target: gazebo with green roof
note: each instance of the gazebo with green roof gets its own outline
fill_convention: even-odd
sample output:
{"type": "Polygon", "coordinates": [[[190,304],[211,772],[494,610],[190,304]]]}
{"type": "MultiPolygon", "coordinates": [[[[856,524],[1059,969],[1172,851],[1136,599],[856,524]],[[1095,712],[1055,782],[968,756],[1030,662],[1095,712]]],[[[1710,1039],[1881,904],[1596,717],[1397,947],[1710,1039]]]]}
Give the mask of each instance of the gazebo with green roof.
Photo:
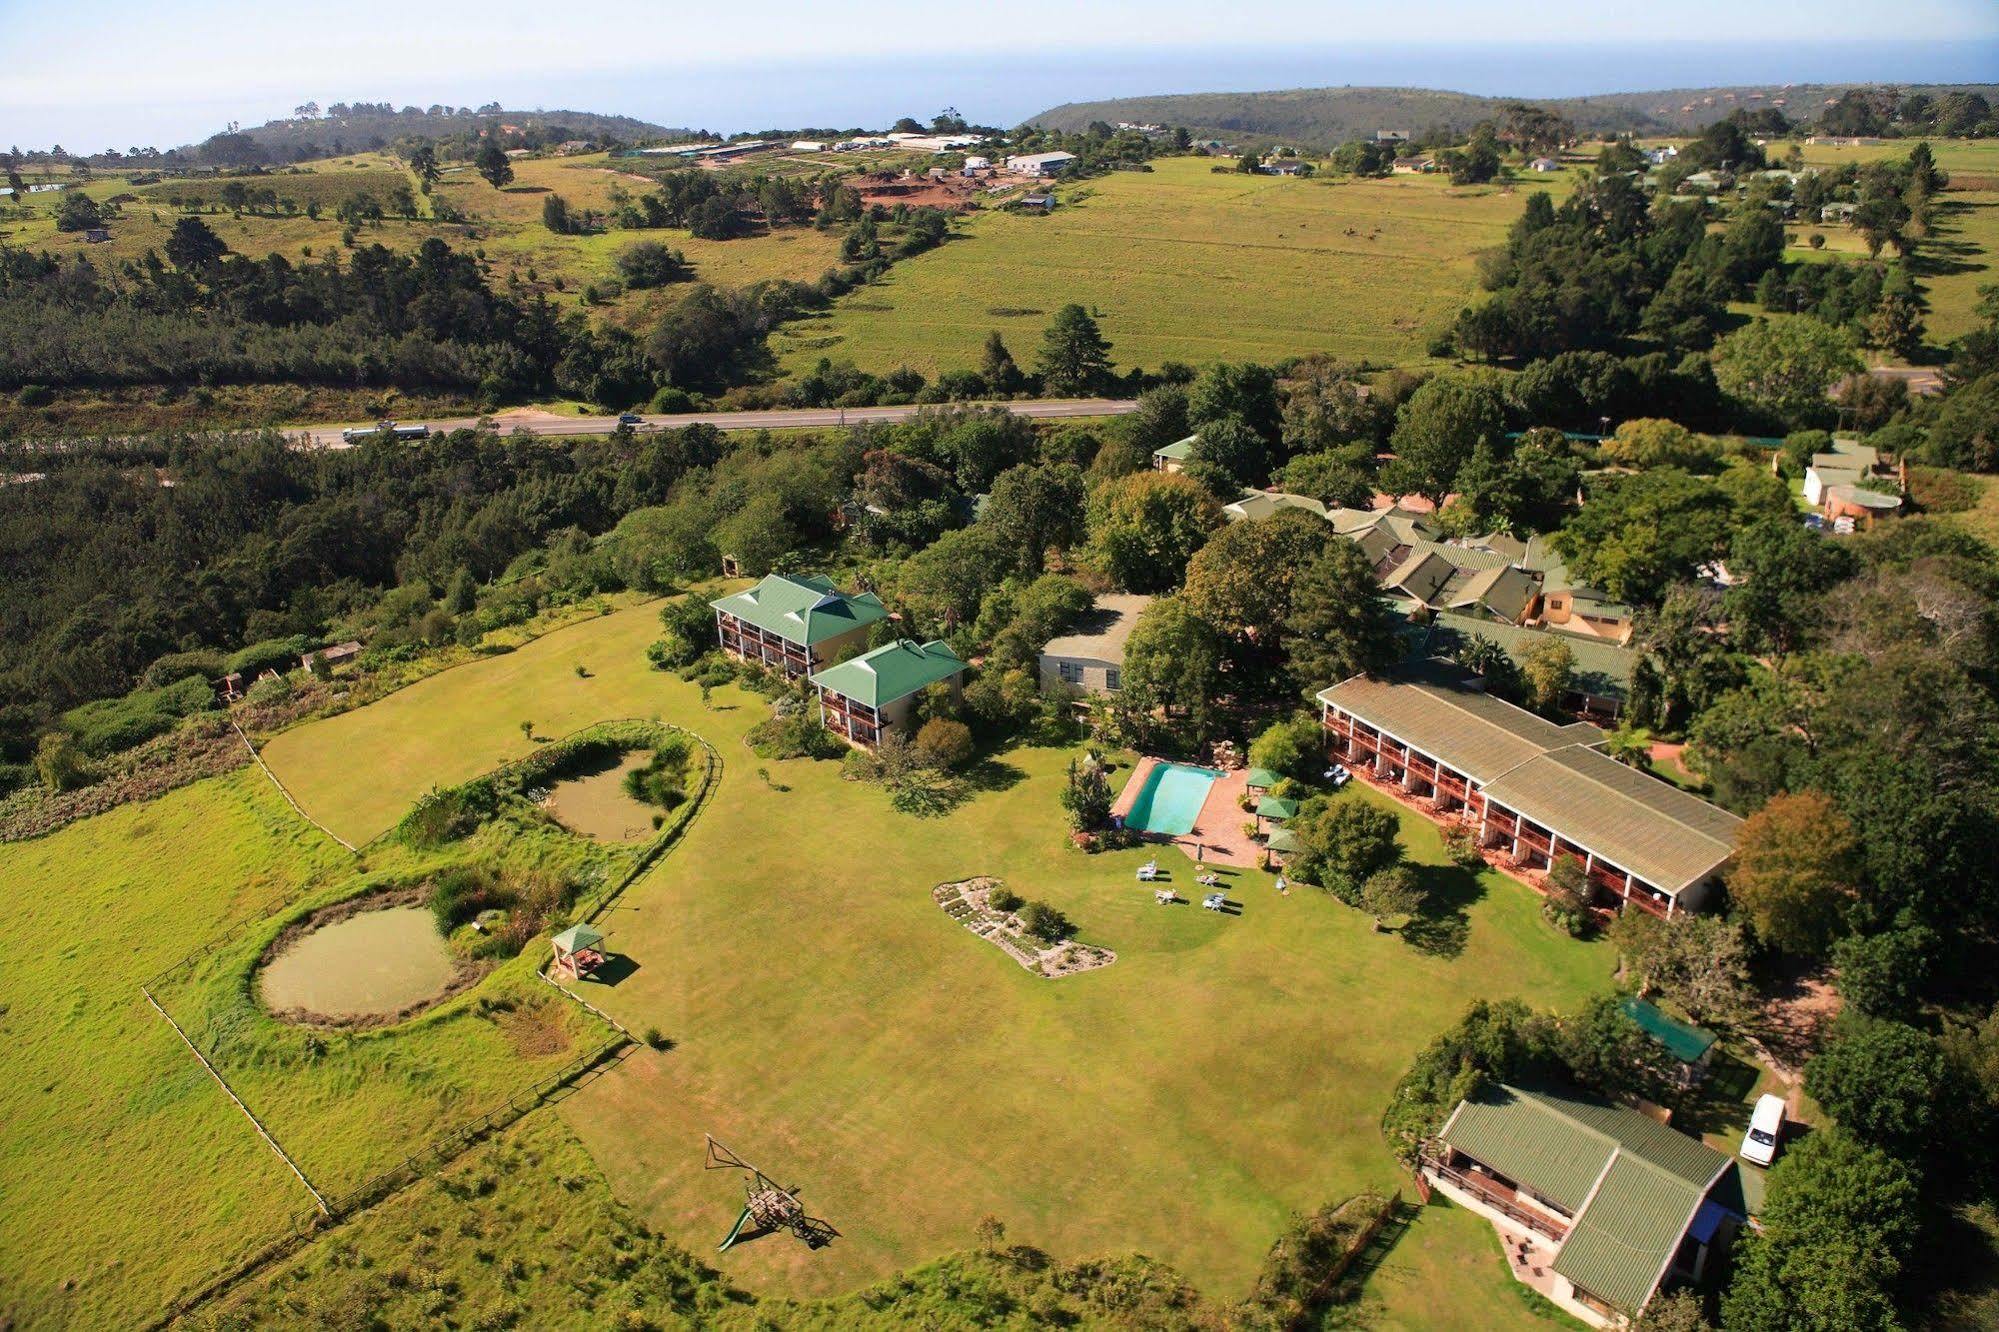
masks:
{"type": "Polygon", "coordinates": [[[866,644],[868,626],[887,617],[887,609],[873,593],[844,594],[828,579],[819,575],[770,574],[750,589],[711,602],[717,616],[718,641],[724,650],[744,660],[757,662],[792,677],[803,676],[866,644]]]}
{"type": "Polygon", "coordinates": [[[1278,774],[1266,768],[1252,767],[1246,773],[1246,789],[1253,791],[1267,791],[1277,785],[1282,778],[1278,774]]]}
{"type": "Polygon", "coordinates": [[[587,924],[577,923],[552,937],[553,956],[551,970],[558,975],[566,974],[573,980],[579,980],[603,965],[606,958],[603,935],[587,924]]]}
{"type": "Polygon", "coordinates": [[[1293,798],[1265,795],[1258,800],[1255,811],[1259,826],[1266,820],[1276,823],[1283,823],[1296,815],[1299,802],[1293,798]]]}
{"type": "Polygon", "coordinates": [[[821,722],[853,744],[872,749],[888,731],[903,727],[909,719],[916,695],[933,685],[947,684],[955,696],[967,664],[945,643],[938,641],[920,644],[910,640],[899,640],[812,674],[810,681],[819,691],[821,722]]]}

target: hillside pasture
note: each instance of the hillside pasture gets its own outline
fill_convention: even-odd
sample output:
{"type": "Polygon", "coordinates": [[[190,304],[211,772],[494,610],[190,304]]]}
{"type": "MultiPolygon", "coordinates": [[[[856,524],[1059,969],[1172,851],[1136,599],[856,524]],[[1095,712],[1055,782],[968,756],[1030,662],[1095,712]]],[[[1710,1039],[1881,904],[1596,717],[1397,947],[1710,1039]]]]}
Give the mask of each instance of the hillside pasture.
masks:
{"type": "Polygon", "coordinates": [[[1382,365],[1424,363],[1429,334],[1447,324],[1474,290],[1476,252],[1499,244],[1535,181],[1512,188],[1453,189],[1439,178],[1406,176],[1375,180],[1291,179],[1217,171],[1206,157],[1156,161],[1152,172],[1124,172],[1056,187],[1060,205],[1046,217],[991,210],[974,216],[940,249],[899,264],[880,282],[844,296],[827,316],[788,325],[771,341],[787,371],[799,373],[826,356],[878,373],[906,364],[926,373],[976,366],[987,332],[998,329],[1022,364],[1030,363],[1050,314],[1073,301],[1097,313],[1120,368],[1233,359],[1275,360],[1316,350],[1382,365]]]}

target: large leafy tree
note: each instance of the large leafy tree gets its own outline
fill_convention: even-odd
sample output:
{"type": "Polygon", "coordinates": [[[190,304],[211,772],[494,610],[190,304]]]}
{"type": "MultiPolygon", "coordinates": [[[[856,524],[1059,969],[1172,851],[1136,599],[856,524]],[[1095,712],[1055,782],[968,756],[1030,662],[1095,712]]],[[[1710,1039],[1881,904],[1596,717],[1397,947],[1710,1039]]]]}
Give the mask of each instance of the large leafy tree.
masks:
{"type": "Polygon", "coordinates": [[[1159,592],[1181,585],[1189,560],[1222,522],[1220,507],[1206,490],[1183,476],[1145,471],[1104,483],[1092,497],[1090,508],[1090,557],[1099,569],[1121,587],[1134,592],[1159,592]]]}
{"type": "Polygon", "coordinates": [[[1158,708],[1188,716],[1203,730],[1225,683],[1222,673],[1223,650],[1220,636],[1179,597],[1158,598],[1142,612],[1127,639],[1121,685],[1122,700],[1143,712],[1158,708]]]}
{"type": "Polygon", "coordinates": [[[1085,531],[1084,512],[1085,494],[1080,471],[1071,464],[1034,465],[1021,464],[1002,472],[994,479],[981,520],[990,525],[1016,547],[1021,569],[1036,575],[1042,570],[1048,549],[1065,549],[1081,540],[1085,531]]]}
{"type": "Polygon", "coordinates": [[[1703,565],[1722,556],[1731,534],[1731,509],[1727,497],[1710,483],[1676,468],[1662,468],[1635,474],[1600,479],[1585,503],[1550,540],[1579,579],[1625,600],[1655,602],[1672,582],[1690,577],[1703,565]]]}
{"type": "Polygon", "coordinates": [[[1730,542],[1728,567],[1740,580],[1726,592],[1723,607],[1731,632],[1748,649],[1783,654],[1800,647],[1817,626],[1817,596],[1853,576],[1858,563],[1848,546],[1823,539],[1794,520],[1768,520],[1740,528],[1730,542]]]}
{"type": "Polygon", "coordinates": [[[1845,907],[1855,896],[1857,842],[1850,822],[1829,797],[1816,791],[1779,792],[1748,818],[1739,831],[1735,860],[1727,876],[1730,899],[1747,916],[1758,937],[1774,948],[1805,957],[1821,957],[1839,932],[1845,907]]]}
{"type": "Polygon", "coordinates": [[[1191,386],[1188,395],[1188,414],[1196,429],[1203,429],[1211,423],[1226,419],[1238,420],[1267,442],[1275,442],[1279,434],[1279,414],[1274,373],[1269,367],[1254,363],[1217,363],[1206,368],[1191,386]]]}
{"type": "Polygon", "coordinates": [[[1403,406],[1390,443],[1395,457],[1383,476],[1393,488],[1417,493],[1440,505],[1455,486],[1457,476],[1479,442],[1503,443],[1505,428],[1505,396],[1500,382],[1489,373],[1440,375],[1421,386],[1403,406]]]}
{"type": "Polygon", "coordinates": [[[1937,1130],[1948,1119],[1941,1095],[1948,1073],[1942,1050],[1933,1035],[1897,1021],[1846,1015],[1837,1023],[1832,1037],[1806,1065],[1805,1088],[1846,1132],[1905,1161],[1916,1161],[1944,1144],[1937,1130]]]}
{"type": "Polygon", "coordinates": [[[1895,1284],[1919,1234],[1917,1183],[1905,1166],[1839,1130],[1819,1131],[1792,1145],[1770,1173],[1760,1231],[1745,1231],[1739,1242],[1733,1278],[1722,1302],[1723,1324],[1733,1332],[1893,1332],[1903,1326],[1896,1306],[1895,1284]]]}
{"type": "Polygon", "coordinates": [[[1326,544],[1297,572],[1291,583],[1289,607],[1284,622],[1285,643],[1294,684],[1309,692],[1361,673],[1379,673],[1395,660],[1398,652],[1397,621],[1359,545],[1338,539],[1326,544]]]}
{"type": "Polygon", "coordinates": [[[502,188],[515,178],[512,164],[496,139],[487,136],[483,141],[474,161],[475,169],[496,189],[502,188]]]}
{"type": "Polygon", "coordinates": [[[1363,799],[1314,797],[1287,826],[1300,846],[1298,873],[1348,901],[1356,900],[1362,886],[1370,877],[1396,864],[1402,855],[1399,818],[1393,811],[1363,799]]]}
{"type": "Polygon", "coordinates": [[[1045,333],[1036,364],[1047,392],[1057,395],[1085,395],[1102,390],[1111,378],[1110,346],[1095,321],[1081,305],[1072,303],[1058,310],[1045,333]]]}
{"type": "Polygon", "coordinates": [[[1227,636],[1246,643],[1252,641],[1266,650],[1276,647],[1292,608],[1292,588],[1298,574],[1338,538],[1318,515],[1293,507],[1260,519],[1232,523],[1215,534],[1188,562],[1185,597],[1194,611],[1227,636]]]}
{"type": "Polygon", "coordinates": [[[1828,391],[1846,376],[1863,370],[1850,333],[1816,319],[1794,318],[1775,321],[1760,319],[1724,337],[1714,353],[1716,377],[1722,388],[1787,420],[1808,420],[1826,413],[1828,391]]]}

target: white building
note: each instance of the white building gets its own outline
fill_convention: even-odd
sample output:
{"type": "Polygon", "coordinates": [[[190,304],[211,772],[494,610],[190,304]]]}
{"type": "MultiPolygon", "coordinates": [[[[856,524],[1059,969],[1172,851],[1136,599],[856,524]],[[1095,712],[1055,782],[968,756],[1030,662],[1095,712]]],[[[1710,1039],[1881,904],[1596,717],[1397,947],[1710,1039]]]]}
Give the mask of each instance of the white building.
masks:
{"type": "Polygon", "coordinates": [[[967,156],[962,168],[962,174],[968,177],[982,172],[990,171],[993,167],[990,159],[982,156],[967,156]]]}
{"type": "Polygon", "coordinates": [[[1010,156],[1006,159],[1006,169],[1013,173],[1037,177],[1050,177],[1059,175],[1077,161],[1073,154],[1056,151],[1034,154],[1010,156]]]}
{"type": "Polygon", "coordinates": [[[823,141],[794,141],[790,146],[792,151],[814,153],[825,151],[827,146],[823,141]]]}

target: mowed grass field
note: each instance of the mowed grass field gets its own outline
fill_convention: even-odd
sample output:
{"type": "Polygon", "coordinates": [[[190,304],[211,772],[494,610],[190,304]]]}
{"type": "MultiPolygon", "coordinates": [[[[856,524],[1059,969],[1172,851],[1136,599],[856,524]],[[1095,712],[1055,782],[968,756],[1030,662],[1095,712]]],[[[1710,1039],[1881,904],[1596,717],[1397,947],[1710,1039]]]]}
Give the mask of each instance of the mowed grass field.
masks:
{"type": "Polygon", "coordinates": [[[896,266],[883,281],[843,297],[827,317],[790,324],[771,340],[786,369],[796,373],[829,356],[878,373],[906,364],[924,372],[977,366],[986,333],[999,329],[1019,362],[1030,364],[1053,311],[1078,301],[1098,316],[1120,368],[1229,359],[1275,360],[1316,350],[1387,365],[1423,362],[1429,333],[1446,324],[1475,289],[1475,254],[1502,242],[1528,191],[1551,187],[1545,180],[1503,189],[1454,190],[1439,178],[1404,176],[1375,181],[1299,180],[1214,171],[1207,157],[1156,161],[1152,172],[1126,172],[1055,187],[1061,204],[1047,217],[994,211],[975,215],[947,245],[896,266]]]}
{"type": "Polygon", "coordinates": [[[318,876],[340,870],[348,853],[297,818],[262,774],[247,769],[79,823],[41,840],[0,849],[0,892],[10,904],[0,920],[0,1170],[0,1310],[23,1327],[131,1327],[175,1294],[266,1239],[312,1200],[140,994],[146,978],[241,922],[260,918],[294,900],[318,876]]]}
{"type": "MultiPolygon", "coordinates": [[[[1400,1178],[1376,1126],[1385,1095],[1414,1052],[1477,996],[1515,995],[1562,1007],[1609,983],[1610,953],[1554,935],[1526,890],[1496,877],[1443,875],[1463,917],[1461,947],[1428,956],[1315,891],[1278,895],[1269,876],[1248,872],[1229,881],[1240,917],[1158,906],[1132,875],[1143,851],[1090,857],[1068,850],[1057,795],[1071,750],[1021,749],[990,760],[965,806],[935,821],[894,814],[879,789],[841,780],[836,763],[760,762],[740,742],[768,705],[732,686],[703,708],[696,688],[645,667],[641,648],[657,631],[653,607],[637,607],[561,630],[510,654],[439,674],[375,705],[278,736],[265,755],[310,813],[354,840],[382,831],[427,787],[459,780],[521,752],[520,720],[550,736],[605,717],[656,715],[708,735],[727,765],[718,791],[681,846],[599,923],[636,969],[614,986],[581,991],[636,1031],[655,1025],[677,1045],[664,1057],[630,1060],[561,1103],[616,1193],[672,1239],[708,1253],[740,1206],[740,1182],[702,1169],[702,1134],[709,1131],[793,1185],[844,1237],[815,1255],[783,1237],[742,1247],[719,1260],[730,1280],[785,1295],[833,1294],[971,1243],[981,1215],[1005,1218],[1010,1238],[1072,1257],[1137,1249],[1174,1263],[1213,1295],[1239,1297],[1289,1213],[1400,1178]],[[1034,977],[947,918],[929,897],[936,882],[989,873],[1068,912],[1084,940],[1117,950],[1115,966],[1055,983],[1034,977]]],[[[1377,1282],[1383,1315],[1419,1327],[1438,1298],[1482,1308],[1508,1281],[1482,1228],[1435,1224],[1427,1211],[1405,1261],[1421,1266],[1415,1280],[1377,1282]]],[[[1435,830],[1409,815],[1404,834],[1417,860],[1442,865],[1435,830]]],[[[1489,1326],[1532,1321],[1524,1306],[1501,1299],[1486,1311],[1489,1326]]],[[[1170,852],[1161,857],[1189,893],[1194,870],[1170,852]]]]}

